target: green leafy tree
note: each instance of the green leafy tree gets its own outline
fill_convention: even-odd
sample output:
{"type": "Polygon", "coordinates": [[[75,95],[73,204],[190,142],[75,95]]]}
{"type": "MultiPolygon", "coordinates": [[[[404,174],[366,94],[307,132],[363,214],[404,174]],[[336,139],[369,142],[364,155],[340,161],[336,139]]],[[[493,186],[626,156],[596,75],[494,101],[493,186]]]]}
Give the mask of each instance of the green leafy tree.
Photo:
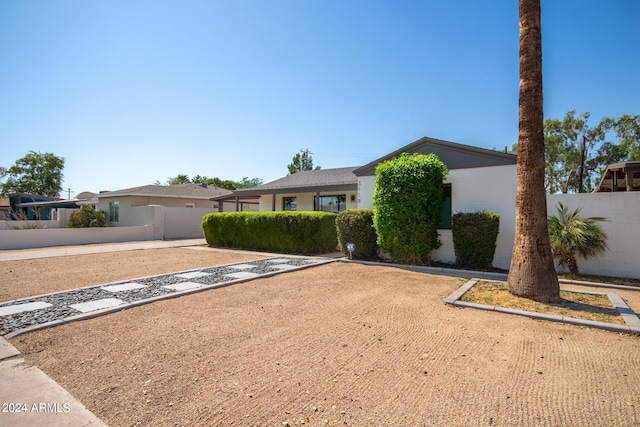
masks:
{"type": "Polygon", "coordinates": [[[592,127],[588,123],[590,112],[584,112],[576,116],[574,111],[568,111],[562,120],[550,118],[544,121],[545,162],[545,188],[550,193],[560,192],[565,193],[574,192],[578,193],[593,190],[597,176],[591,161],[595,154],[594,150],[605,138],[606,133],[611,125],[605,117],[598,125],[592,127]]]}
{"type": "Polygon", "coordinates": [[[208,179],[206,176],[196,175],[190,180],[191,183],[198,184],[206,184],[206,182],[208,179]]]}
{"type": "Polygon", "coordinates": [[[229,190],[233,190],[237,189],[236,183],[234,181],[230,180],[223,180],[219,178],[215,177],[216,178],[208,178],[203,182],[209,186],[210,186],[227,189],[229,190]]]}
{"type": "Polygon", "coordinates": [[[191,183],[191,181],[188,176],[189,175],[180,174],[173,178],[169,178],[167,181],[167,185],[181,185],[191,183]]]}
{"type": "MultiPolygon", "coordinates": [[[[259,178],[253,178],[243,177],[241,181],[237,182],[232,180],[224,180],[217,177],[211,178],[207,178],[206,176],[196,175],[193,178],[189,179],[188,175],[180,174],[173,178],[169,178],[167,181],[167,185],[179,185],[191,183],[196,184],[205,184],[209,186],[231,190],[234,190],[242,188],[251,188],[262,184],[263,180],[259,178]]],[[[158,181],[156,181],[156,185],[160,185],[158,181]]]]}
{"type": "MultiPolygon", "coordinates": [[[[545,188],[548,193],[570,193],[592,191],[596,185],[607,165],[628,161],[640,160],[640,115],[625,114],[617,118],[603,117],[597,125],[593,126],[588,123],[590,115],[587,111],[576,115],[573,110],[566,113],[562,120],[551,118],[544,121],[545,163],[545,188]],[[614,142],[606,139],[613,137],[617,138],[614,142]]],[[[517,151],[518,145],[514,144],[513,149],[517,151]]]]}
{"type": "Polygon", "coordinates": [[[602,119],[602,125],[605,130],[612,130],[618,139],[618,143],[613,143],[608,141],[603,143],[597,151],[596,156],[590,161],[591,168],[598,171],[600,176],[607,165],[628,161],[636,161],[640,160],[640,115],[624,114],[617,119],[606,117],[602,119]]]}
{"type": "Polygon", "coordinates": [[[100,227],[106,227],[107,223],[106,215],[103,211],[97,210],[87,205],[83,205],[79,210],[75,210],[70,214],[67,226],[69,228],[77,228],[100,227]]]}
{"type": "Polygon", "coordinates": [[[376,168],[373,202],[375,211],[374,216],[374,226],[377,232],[379,247],[398,261],[410,264],[422,264],[430,262],[429,253],[440,246],[438,231],[443,193],[443,181],[448,171],[446,167],[435,154],[410,154],[404,153],[397,158],[380,163],[376,168]]]}
{"type": "Polygon", "coordinates": [[[596,255],[607,249],[607,235],[597,223],[607,219],[602,217],[594,217],[584,218],[580,217],[581,208],[578,208],[571,213],[566,206],[559,202],[556,216],[549,216],[548,225],[552,252],[557,261],[559,266],[567,267],[573,276],[579,274],[577,256],[587,259],[596,255]]]}
{"type": "Polygon", "coordinates": [[[62,171],[64,167],[65,159],[50,153],[43,153],[31,151],[22,158],[17,160],[15,164],[8,168],[3,168],[6,177],[4,182],[0,186],[0,194],[3,196],[13,193],[23,192],[51,197],[58,197],[62,190],[62,184],[63,176],[62,171]]]}
{"type": "Polygon", "coordinates": [[[235,185],[237,189],[252,188],[261,185],[264,181],[261,179],[256,177],[254,178],[249,179],[248,177],[243,177],[241,181],[240,182],[236,182],[235,185]]]}
{"type": "Polygon", "coordinates": [[[310,153],[308,149],[302,150],[293,157],[292,162],[288,166],[289,174],[293,174],[300,171],[315,170],[320,170],[321,168],[319,165],[314,168],[312,154],[314,153],[310,153]]]}

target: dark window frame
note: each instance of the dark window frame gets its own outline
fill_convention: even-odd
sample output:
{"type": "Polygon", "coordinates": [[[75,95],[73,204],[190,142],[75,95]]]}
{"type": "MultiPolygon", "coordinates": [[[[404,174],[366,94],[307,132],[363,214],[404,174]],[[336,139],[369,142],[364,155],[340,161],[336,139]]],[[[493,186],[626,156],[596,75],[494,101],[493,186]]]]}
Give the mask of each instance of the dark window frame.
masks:
{"type": "Polygon", "coordinates": [[[297,197],[295,196],[288,196],[282,198],[282,210],[285,211],[297,211],[297,197]]]}
{"type": "Polygon", "coordinates": [[[451,222],[452,210],[452,184],[443,184],[443,198],[440,210],[440,219],[438,229],[449,230],[452,228],[451,222]]]}
{"type": "Polygon", "coordinates": [[[326,195],[314,196],[314,209],[320,211],[328,212],[337,213],[341,212],[347,209],[347,194],[334,194],[332,195],[326,195]],[[332,206],[331,205],[332,202],[330,202],[323,204],[322,201],[323,198],[327,199],[330,198],[335,198],[337,202],[336,204],[337,210],[325,210],[321,207],[328,205],[332,206]]]}

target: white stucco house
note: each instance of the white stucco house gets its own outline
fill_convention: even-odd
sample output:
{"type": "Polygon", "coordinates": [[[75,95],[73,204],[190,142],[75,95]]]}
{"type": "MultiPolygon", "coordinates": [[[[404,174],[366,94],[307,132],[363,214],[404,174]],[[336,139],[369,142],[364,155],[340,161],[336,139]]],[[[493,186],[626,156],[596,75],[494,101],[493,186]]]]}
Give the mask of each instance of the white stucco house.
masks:
{"type": "Polygon", "coordinates": [[[516,155],[498,151],[481,148],[425,137],[360,167],[353,167],[299,172],[254,188],[234,191],[232,195],[224,195],[211,199],[220,202],[225,201],[225,210],[230,202],[245,203],[257,203],[260,211],[301,210],[311,210],[337,212],[350,208],[372,208],[376,166],[381,162],[398,156],[402,153],[434,153],[450,169],[445,181],[445,199],[443,203],[443,219],[439,233],[443,246],[432,254],[434,261],[455,262],[451,230],[450,215],[457,212],[492,211],[501,215],[500,228],[494,266],[505,269],[509,267],[515,224],[514,212],[516,183],[516,155]]]}
{"type": "Polygon", "coordinates": [[[233,193],[229,190],[197,184],[184,184],[182,185],[148,185],[113,191],[102,192],[94,196],[97,200],[98,209],[108,214],[108,219],[111,226],[124,226],[137,223],[135,216],[129,213],[131,208],[156,205],[171,208],[202,208],[211,211],[218,209],[218,203],[211,201],[211,197],[233,193]]]}

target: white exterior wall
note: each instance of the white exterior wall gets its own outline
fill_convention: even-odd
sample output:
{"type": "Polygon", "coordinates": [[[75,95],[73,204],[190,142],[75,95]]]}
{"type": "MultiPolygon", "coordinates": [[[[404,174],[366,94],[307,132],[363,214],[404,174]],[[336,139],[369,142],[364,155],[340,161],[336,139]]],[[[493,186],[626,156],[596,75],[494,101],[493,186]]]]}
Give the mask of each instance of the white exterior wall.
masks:
{"type": "MultiPolygon", "coordinates": [[[[452,213],[465,212],[488,211],[500,214],[500,226],[493,266],[498,268],[509,269],[511,253],[514,236],[515,218],[516,166],[511,165],[489,167],[451,170],[445,179],[445,183],[452,185],[452,213]]],[[[451,230],[439,230],[439,235],[443,246],[432,253],[432,260],[450,263],[456,262],[451,230]]],[[[374,177],[370,176],[358,177],[358,197],[360,202],[357,207],[366,208],[373,208],[374,177]]]]}
{"type": "Polygon", "coordinates": [[[19,249],[86,244],[111,243],[119,242],[153,240],[154,230],[153,224],[144,226],[124,227],[113,228],[109,227],[85,228],[28,229],[26,230],[0,230],[0,249],[19,249]]]}
{"type": "MultiPolygon", "coordinates": [[[[451,170],[444,181],[452,186],[452,214],[459,213],[469,213],[481,211],[490,211],[500,215],[499,231],[493,264],[496,268],[509,269],[514,237],[515,223],[516,165],[511,165],[499,166],[451,170]]],[[[442,247],[432,253],[432,258],[437,261],[452,263],[456,261],[451,230],[439,230],[442,247]]]]}
{"type": "MultiPolygon", "coordinates": [[[[277,194],[275,208],[276,211],[281,211],[283,207],[283,197],[297,197],[297,211],[314,211],[314,198],[317,193],[292,193],[290,194],[277,194]]],[[[351,201],[352,196],[357,200],[355,191],[349,191],[347,192],[320,192],[320,196],[326,196],[342,194],[346,194],[346,204],[347,208],[355,208],[358,206],[357,201],[351,201]]],[[[273,195],[261,195],[259,201],[259,211],[272,211],[272,205],[273,195]]]]}
{"type": "Polygon", "coordinates": [[[607,221],[599,223],[608,236],[608,250],[598,256],[585,260],[578,257],[578,268],[581,273],[617,277],[640,278],[640,192],[617,192],[611,193],[556,194],[547,196],[547,207],[549,215],[556,215],[558,202],[562,202],[571,212],[577,208],[581,208],[580,217],[606,217],[607,221]]]}
{"type": "MultiPolygon", "coordinates": [[[[609,220],[600,224],[608,236],[608,250],[599,256],[585,260],[578,257],[578,266],[581,273],[614,277],[640,278],[640,192],[619,192],[613,193],[557,194],[547,196],[547,209],[549,215],[555,215],[558,202],[565,204],[570,211],[581,208],[581,217],[605,216],[609,220]]],[[[515,230],[516,165],[451,170],[444,181],[452,185],[452,213],[462,212],[489,211],[500,214],[500,228],[493,266],[509,270],[515,230]]],[[[443,246],[431,254],[434,260],[446,262],[455,262],[451,230],[438,230],[443,246]]],[[[358,177],[359,199],[359,207],[373,208],[374,177],[358,177]]]]}
{"type": "Polygon", "coordinates": [[[164,234],[163,239],[199,238],[203,237],[202,222],[203,215],[213,212],[217,212],[217,209],[209,208],[171,208],[163,207],[164,234]]]}
{"type": "Polygon", "coordinates": [[[362,208],[373,209],[373,197],[375,186],[375,176],[364,176],[362,177],[358,177],[357,202],[357,207],[362,208]]]}

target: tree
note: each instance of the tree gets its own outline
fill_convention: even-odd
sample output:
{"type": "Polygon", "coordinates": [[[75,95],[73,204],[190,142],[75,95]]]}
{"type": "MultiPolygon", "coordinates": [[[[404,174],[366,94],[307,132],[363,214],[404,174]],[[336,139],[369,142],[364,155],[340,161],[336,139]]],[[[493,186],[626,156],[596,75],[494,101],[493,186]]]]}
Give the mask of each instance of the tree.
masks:
{"type": "Polygon", "coordinates": [[[0,195],[5,196],[11,193],[15,193],[19,192],[28,193],[51,197],[58,197],[62,189],[62,182],[63,176],[62,171],[64,167],[65,159],[50,153],[43,153],[31,151],[22,158],[17,160],[15,164],[8,168],[3,168],[7,180],[0,185],[0,195]]]}
{"type": "Polygon", "coordinates": [[[520,63],[520,80],[518,110],[519,122],[517,164],[516,215],[515,235],[510,269],[507,282],[509,290],[512,294],[544,302],[559,301],[559,285],[551,253],[547,224],[545,181],[545,160],[543,114],[542,69],[542,44],[540,16],[540,0],[518,0],[520,36],[519,41],[520,63]]]}
{"type": "Polygon", "coordinates": [[[191,183],[191,181],[188,176],[189,175],[180,174],[173,178],[169,178],[167,181],[167,185],[181,185],[191,183]]]}
{"type": "Polygon", "coordinates": [[[584,112],[575,117],[575,111],[568,111],[562,121],[555,119],[547,119],[544,123],[544,131],[546,180],[545,185],[548,192],[552,193],[563,192],[561,193],[575,192],[580,193],[594,188],[593,174],[594,168],[590,163],[593,151],[597,144],[603,141],[606,133],[610,126],[608,119],[604,118],[595,128],[588,125],[590,113],[584,112]]]}
{"type": "Polygon", "coordinates": [[[571,274],[578,276],[577,255],[587,259],[594,256],[607,249],[607,235],[597,223],[607,219],[600,217],[580,218],[581,207],[570,213],[567,207],[560,202],[557,208],[557,216],[550,216],[548,220],[549,234],[553,256],[557,258],[559,266],[568,267],[571,274]]]}
{"type": "Polygon", "coordinates": [[[237,189],[253,188],[263,184],[263,180],[259,178],[253,178],[249,179],[248,177],[243,177],[241,181],[235,183],[237,189]]]}
{"type": "MultiPolygon", "coordinates": [[[[591,191],[595,188],[607,165],[628,161],[640,160],[640,115],[625,114],[617,118],[603,117],[595,127],[588,124],[590,112],[583,112],[576,116],[575,111],[568,111],[562,120],[551,118],[545,120],[544,125],[545,155],[545,187],[548,193],[571,193],[591,191]],[[604,140],[613,136],[619,139],[613,142],[604,140]]],[[[512,148],[517,151],[517,143],[512,148]]]]}
{"type": "MultiPolygon", "coordinates": [[[[206,176],[196,175],[191,179],[186,175],[180,174],[175,177],[167,179],[167,185],[179,185],[191,183],[196,184],[205,184],[209,186],[231,190],[234,190],[242,188],[251,188],[262,184],[263,180],[259,178],[253,178],[243,177],[240,182],[229,180],[223,180],[219,178],[207,178],[206,176]]],[[[157,180],[155,185],[161,185],[157,180]]]]}
{"type": "Polygon", "coordinates": [[[320,166],[316,166],[314,170],[313,162],[312,153],[311,154],[307,148],[306,150],[302,150],[293,157],[292,162],[288,167],[289,174],[293,174],[300,171],[315,170],[319,170],[322,168],[320,166]]]}
{"type": "Polygon", "coordinates": [[[438,234],[442,200],[444,194],[443,181],[448,172],[446,167],[435,154],[410,154],[404,153],[398,157],[381,163],[376,168],[373,200],[374,210],[374,223],[380,248],[398,261],[410,264],[424,264],[429,262],[430,252],[440,246],[438,234]]]}
{"type": "Polygon", "coordinates": [[[231,180],[223,180],[219,178],[215,177],[216,178],[210,178],[206,179],[203,183],[213,187],[222,188],[230,190],[236,190],[237,186],[235,182],[231,180]]]}
{"type": "Polygon", "coordinates": [[[640,115],[625,114],[616,120],[614,127],[615,132],[626,152],[626,160],[631,161],[636,161],[640,160],[640,115]]]}

